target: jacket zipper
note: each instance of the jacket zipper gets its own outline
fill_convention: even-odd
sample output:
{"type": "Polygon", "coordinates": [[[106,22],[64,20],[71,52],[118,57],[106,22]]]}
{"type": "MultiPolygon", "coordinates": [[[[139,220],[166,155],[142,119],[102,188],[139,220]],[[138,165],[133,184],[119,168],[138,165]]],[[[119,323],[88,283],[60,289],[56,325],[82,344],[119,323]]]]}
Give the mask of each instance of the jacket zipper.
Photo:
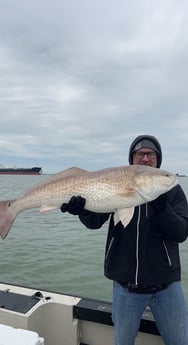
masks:
{"type": "Polygon", "coordinates": [[[112,237],[109,244],[106,255],[106,259],[107,259],[111,248],[114,240],[116,238],[112,237]]]}
{"type": "Polygon", "coordinates": [[[166,253],[169,265],[170,266],[172,266],[172,264],[168,251],[167,247],[164,241],[163,240],[163,245],[166,253]]]}

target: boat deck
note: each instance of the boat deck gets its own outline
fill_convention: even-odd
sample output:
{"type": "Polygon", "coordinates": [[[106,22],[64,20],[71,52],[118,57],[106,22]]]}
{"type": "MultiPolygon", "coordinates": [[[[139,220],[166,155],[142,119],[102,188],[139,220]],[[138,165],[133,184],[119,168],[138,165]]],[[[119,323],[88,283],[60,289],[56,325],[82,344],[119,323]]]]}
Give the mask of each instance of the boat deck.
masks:
{"type": "MultiPolygon", "coordinates": [[[[113,345],[114,329],[112,319],[112,308],[111,303],[61,294],[47,291],[39,291],[34,289],[5,284],[0,284],[0,324],[10,326],[19,329],[29,330],[38,334],[44,341],[44,345],[113,345]]],[[[162,345],[164,344],[160,336],[150,310],[146,310],[142,318],[138,335],[136,341],[136,345],[162,345]]]]}

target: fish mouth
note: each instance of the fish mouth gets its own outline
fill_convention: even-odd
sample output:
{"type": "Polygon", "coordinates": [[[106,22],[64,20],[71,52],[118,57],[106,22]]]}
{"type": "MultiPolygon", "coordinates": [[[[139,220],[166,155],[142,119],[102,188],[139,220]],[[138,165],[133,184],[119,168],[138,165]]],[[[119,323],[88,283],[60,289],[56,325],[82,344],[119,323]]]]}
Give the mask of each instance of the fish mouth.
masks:
{"type": "Polygon", "coordinates": [[[178,178],[176,177],[175,179],[169,187],[169,190],[176,186],[178,183],[178,178]]]}

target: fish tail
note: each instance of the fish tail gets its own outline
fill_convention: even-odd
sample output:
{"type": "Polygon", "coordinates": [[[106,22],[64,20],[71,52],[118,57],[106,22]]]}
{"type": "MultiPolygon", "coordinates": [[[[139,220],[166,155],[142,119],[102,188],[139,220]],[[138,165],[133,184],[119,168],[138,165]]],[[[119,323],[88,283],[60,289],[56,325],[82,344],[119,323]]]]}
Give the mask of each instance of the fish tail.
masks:
{"type": "Polygon", "coordinates": [[[0,201],[0,235],[2,239],[5,239],[18,213],[11,207],[14,200],[8,200],[4,201],[0,201]]]}

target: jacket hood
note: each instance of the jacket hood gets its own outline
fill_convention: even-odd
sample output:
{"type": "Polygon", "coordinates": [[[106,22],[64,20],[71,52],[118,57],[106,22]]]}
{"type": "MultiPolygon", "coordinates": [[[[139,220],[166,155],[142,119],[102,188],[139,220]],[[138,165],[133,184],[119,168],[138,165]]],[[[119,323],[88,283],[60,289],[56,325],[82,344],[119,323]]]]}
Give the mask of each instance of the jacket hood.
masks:
{"type": "Polygon", "coordinates": [[[132,165],[133,163],[133,156],[134,150],[138,143],[142,141],[148,142],[149,140],[154,146],[155,151],[156,149],[157,155],[157,168],[160,168],[162,161],[162,151],[161,146],[157,138],[153,136],[149,135],[138,135],[133,141],[130,146],[129,153],[129,164],[132,165]]]}

